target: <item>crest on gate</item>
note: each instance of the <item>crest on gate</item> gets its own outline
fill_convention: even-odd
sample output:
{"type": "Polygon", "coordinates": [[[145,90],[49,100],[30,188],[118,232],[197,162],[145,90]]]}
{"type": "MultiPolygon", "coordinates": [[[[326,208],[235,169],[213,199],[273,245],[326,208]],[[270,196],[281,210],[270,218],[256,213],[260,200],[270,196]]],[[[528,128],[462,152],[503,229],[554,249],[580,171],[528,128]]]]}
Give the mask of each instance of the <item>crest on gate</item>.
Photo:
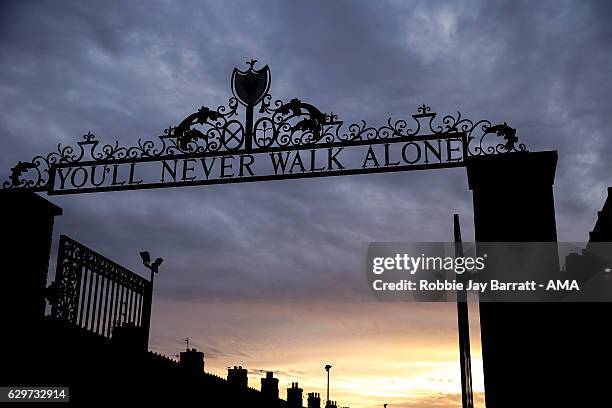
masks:
{"type": "Polygon", "coordinates": [[[241,71],[236,68],[234,68],[232,75],[232,91],[234,95],[240,102],[246,106],[253,106],[260,102],[267,93],[270,87],[271,77],[269,68],[267,65],[259,70],[255,70],[253,66],[258,61],[253,59],[248,61],[249,69],[246,71],[241,71]]]}

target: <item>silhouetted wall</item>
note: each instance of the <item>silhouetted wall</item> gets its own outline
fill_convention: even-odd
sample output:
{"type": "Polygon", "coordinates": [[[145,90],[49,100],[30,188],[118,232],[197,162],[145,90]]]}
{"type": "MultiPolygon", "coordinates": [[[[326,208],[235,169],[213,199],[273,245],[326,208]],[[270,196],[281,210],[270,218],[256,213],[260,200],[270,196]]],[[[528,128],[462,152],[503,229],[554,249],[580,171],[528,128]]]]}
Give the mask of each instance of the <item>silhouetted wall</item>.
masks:
{"type": "Polygon", "coordinates": [[[131,352],[144,352],[148,351],[148,346],[145,333],[143,328],[129,323],[127,323],[120,326],[113,327],[112,334],[112,342],[117,348],[131,352]]]}

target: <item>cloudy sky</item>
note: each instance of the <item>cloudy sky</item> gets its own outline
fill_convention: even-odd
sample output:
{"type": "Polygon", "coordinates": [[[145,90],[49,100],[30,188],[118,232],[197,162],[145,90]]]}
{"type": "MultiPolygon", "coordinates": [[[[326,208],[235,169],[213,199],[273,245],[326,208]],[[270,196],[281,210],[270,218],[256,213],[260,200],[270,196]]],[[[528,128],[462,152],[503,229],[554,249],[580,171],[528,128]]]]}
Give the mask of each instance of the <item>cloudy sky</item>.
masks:
{"type": "MultiPolygon", "coordinates": [[[[7,176],[14,163],[77,141],[89,129],[104,141],[132,145],[140,138],[153,138],[203,105],[215,107],[228,102],[232,69],[254,57],[272,69],[272,96],[287,100],[296,97],[338,114],[346,122],[384,123],[388,117],[407,118],[424,102],[441,114],[462,112],[465,117],[509,123],[531,150],[559,150],[555,193],[557,221],[560,241],[585,241],[612,182],[611,170],[612,32],[610,3],[581,1],[345,2],[250,1],[186,2],[120,2],[4,1],[0,6],[0,133],[3,144],[0,166],[7,176]]],[[[277,371],[282,386],[296,380],[308,391],[324,392],[324,363],[333,364],[333,399],[352,407],[389,406],[456,406],[459,383],[454,306],[380,304],[364,295],[360,262],[362,243],[372,241],[450,241],[453,213],[460,213],[465,240],[473,238],[471,199],[464,168],[378,175],[97,194],[49,198],[64,208],[55,232],[68,235],[140,273],[138,250],[146,249],[165,260],[157,282],[151,347],[170,356],[178,351],[185,336],[207,353],[207,369],[223,375],[226,365],[242,364],[252,369],[251,386],[257,386],[260,369],[277,371]]]]}

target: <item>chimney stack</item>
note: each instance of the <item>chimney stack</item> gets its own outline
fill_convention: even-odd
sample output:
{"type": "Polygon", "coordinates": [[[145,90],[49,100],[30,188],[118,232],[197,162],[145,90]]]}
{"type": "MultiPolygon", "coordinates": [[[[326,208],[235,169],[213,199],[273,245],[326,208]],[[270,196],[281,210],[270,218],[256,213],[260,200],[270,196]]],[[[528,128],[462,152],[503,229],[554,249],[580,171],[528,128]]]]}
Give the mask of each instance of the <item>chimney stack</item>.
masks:
{"type": "Polygon", "coordinates": [[[248,386],[247,370],[241,366],[235,366],[232,368],[228,368],[228,373],[227,377],[228,385],[232,388],[236,390],[246,390],[248,386]]]}
{"type": "Polygon", "coordinates": [[[204,370],[204,353],[199,350],[198,352],[196,348],[186,349],[186,352],[180,352],[180,358],[179,363],[180,367],[187,371],[191,373],[202,373],[204,370]]]}
{"type": "Polygon", "coordinates": [[[273,400],[279,398],[278,379],[273,377],[273,372],[271,371],[266,372],[266,377],[261,379],[261,392],[264,398],[273,400]]]}
{"type": "Polygon", "coordinates": [[[302,408],[302,397],[303,389],[298,387],[298,382],[291,382],[291,388],[287,388],[287,408],[302,408]]]}
{"type": "Polygon", "coordinates": [[[321,402],[319,393],[311,392],[312,393],[308,393],[307,406],[309,408],[320,408],[320,402],[321,402]]]}

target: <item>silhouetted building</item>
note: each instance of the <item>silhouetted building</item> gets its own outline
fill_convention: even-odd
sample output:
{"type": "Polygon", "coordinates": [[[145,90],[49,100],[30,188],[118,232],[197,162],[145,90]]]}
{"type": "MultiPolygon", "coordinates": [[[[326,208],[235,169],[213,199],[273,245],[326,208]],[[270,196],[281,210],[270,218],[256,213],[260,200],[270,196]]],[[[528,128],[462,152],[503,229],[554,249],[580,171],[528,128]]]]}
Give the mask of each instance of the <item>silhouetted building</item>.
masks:
{"type": "Polygon", "coordinates": [[[228,372],[227,379],[229,386],[235,389],[242,390],[248,388],[248,383],[247,370],[241,366],[235,366],[232,368],[228,368],[228,372]]]}
{"type": "Polygon", "coordinates": [[[327,401],[325,407],[326,408],[337,408],[337,402],[335,401],[327,401]]]}
{"type": "Polygon", "coordinates": [[[204,371],[204,353],[199,351],[195,348],[187,349],[183,352],[180,352],[179,359],[179,363],[182,368],[190,372],[196,373],[200,373],[204,371]]]}
{"type": "Polygon", "coordinates": [[[287,404],[288,408],[302,408],[302,399],[303,389],[298,387],[298,382],[292,382],[291,387],[287,389],[287,404]]]}
{"type": "Polygon", "coordinates": [[[612,187],[608,187],[608,196],[603,206],[601,211],[598,211],[596,224],[593,229],[589,234],[589,242],[612,242],[612,187]]]}
{"type": "Polygon", "coordinates": [[[261,379],[261,392],[264,398],[272,400],[274,399],[278,399],[279,397],[278,379],[273,377],[273,371],[267,371],[265,377],[261,379]]]}
{"type": "Polygon", "coordinates": [[[310,408],[320,408],[321,404],[320,394],[319,393],[311,392],[312,393],[308,393],[307,403],[307,407],[310,408]]]}

